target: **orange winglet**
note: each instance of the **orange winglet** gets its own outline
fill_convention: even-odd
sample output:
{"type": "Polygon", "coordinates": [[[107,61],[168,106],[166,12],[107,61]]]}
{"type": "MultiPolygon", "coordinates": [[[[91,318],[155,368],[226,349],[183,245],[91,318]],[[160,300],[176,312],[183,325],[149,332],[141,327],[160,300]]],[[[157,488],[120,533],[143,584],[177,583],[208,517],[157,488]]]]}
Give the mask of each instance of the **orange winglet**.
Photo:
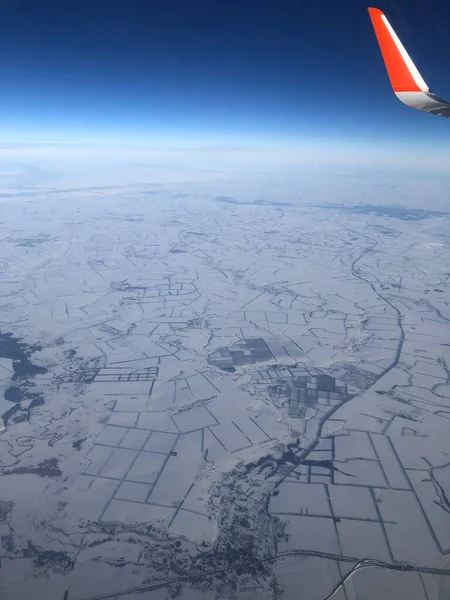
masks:
{"type": "Polygon", "coordinates": [[[410,61],[409,57],[397,37],[398,44],[392,35],[392,32],[396,36],[382,11],[376,8],[369,7],[368,10],[375,32],[388,74],[394,92],[412,92],[423,91],[416,81],[402,54],[398,45],[399,44],[407,58],[410,61]]]}

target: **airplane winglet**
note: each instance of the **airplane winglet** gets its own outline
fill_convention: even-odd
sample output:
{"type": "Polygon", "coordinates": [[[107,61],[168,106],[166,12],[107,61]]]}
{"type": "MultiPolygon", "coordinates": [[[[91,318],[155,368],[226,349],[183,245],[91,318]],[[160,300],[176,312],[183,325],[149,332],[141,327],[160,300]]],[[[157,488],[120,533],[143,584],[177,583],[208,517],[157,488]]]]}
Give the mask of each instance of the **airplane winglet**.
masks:
{"type": "Polygon", "coordinates": [[[432,93],[383,12],[379,8],[369,7],[368,10],[377,39],[392,88],[398,99],[405,104],[416,109],[450,118],[450,103],[432,93]]]}
{"type": "Polygon", "coordinates": [[[389,77],[394,92],[428,92],[429,88],[420,74],[383,12],[377,8],[369,7],[368,10],[389,77]]]}

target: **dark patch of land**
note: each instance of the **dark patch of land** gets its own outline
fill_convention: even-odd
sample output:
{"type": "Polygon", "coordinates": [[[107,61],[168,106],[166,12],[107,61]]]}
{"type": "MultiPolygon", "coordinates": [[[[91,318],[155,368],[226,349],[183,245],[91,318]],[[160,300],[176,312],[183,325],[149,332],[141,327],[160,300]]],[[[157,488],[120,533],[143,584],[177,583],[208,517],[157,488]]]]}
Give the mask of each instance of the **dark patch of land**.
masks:
{"type": "Polygon", "coordinates": [[[394,206],[387,206],[367,204],[357,205],[347,205],[330,203],[326,204],[316,205],[315,208],[320,208],[338,210],[358,214],[372,214],[376,216],[393,218],[406,221],[414,221],[440,217],[449,215],[450,213],[423,209],[398,207],[394,206]]]}
{"type": "Polygon", "coordinates": [[[11,378],[16,384],[9,387],[4,394],[4,399],[15,404],[7,412],[1,415],[5,426],[9,420],[17,413],[25,411],[23,417],[18,420],[23,420],[28,419],[32,408],[43,404],[44,400],[42,394],[30,393],[26,387],[29,383],[29,379],[39,374],[45,374],[48,370],[36,365],[31,361],[30,357],[34,352],[38,351],[42,348],[37,345],[30,346],[24,343],[18,338],[13,337],[11,333],[0,333],[0,358],[12,359],[13,374],[11,378]],[[20,404],[22,400],[31,400],[31,404],[24,410],[20,404]]]}
{"type": "Polygon", "coordinates": [[[232,197],[222,196],[215,197],[215,201],[229,204],[240,205],[246,205],[269,206],[279,207],[284,206],[290,206],[290,203],[277,201],[272,201],[263,199],[259,199],[250,201],[239,201],[232,197]]]}
{"type": "Polygon", "coordinates": [[[35,467],[31,466],[26,466],[18,467],[11,469],[6,469],[3,471],[3,475],[11,475],[16,474],[20,475],[25,474],[35,474],[41,477],[58,477],[62,475],[62,473],[58,465],[58,461],[55,457],[50,459],[47,459],[38,464],[39,465],[35,467]]]}

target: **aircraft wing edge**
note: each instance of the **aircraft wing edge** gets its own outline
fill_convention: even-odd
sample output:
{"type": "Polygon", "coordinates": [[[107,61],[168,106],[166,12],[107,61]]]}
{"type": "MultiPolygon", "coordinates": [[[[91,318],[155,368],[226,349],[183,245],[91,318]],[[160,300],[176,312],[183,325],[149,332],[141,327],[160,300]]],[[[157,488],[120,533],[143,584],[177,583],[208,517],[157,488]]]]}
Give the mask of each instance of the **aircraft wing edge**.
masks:
{"type": "Polygon", "coordinates": [[[399,100],[406,105],[415,109],[450,118],[450,103],[432,93],[383,12],[379,8],[369,7],[368,10],[393,91],[399,100]]]}

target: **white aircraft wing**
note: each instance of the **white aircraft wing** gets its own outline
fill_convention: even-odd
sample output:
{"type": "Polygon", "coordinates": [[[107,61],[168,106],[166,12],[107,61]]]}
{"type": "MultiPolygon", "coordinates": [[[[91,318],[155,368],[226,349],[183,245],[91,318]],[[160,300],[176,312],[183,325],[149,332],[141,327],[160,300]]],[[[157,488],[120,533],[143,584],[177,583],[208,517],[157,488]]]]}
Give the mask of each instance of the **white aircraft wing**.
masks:
{"type": "Polygon", "coordinates": [[[432,93],[408,54],[383,12],[376,8],[370,7],[368,10],[393,90],[399,100],[410,107],[430,113],[450,118],[450,103],[432,93]]]}

